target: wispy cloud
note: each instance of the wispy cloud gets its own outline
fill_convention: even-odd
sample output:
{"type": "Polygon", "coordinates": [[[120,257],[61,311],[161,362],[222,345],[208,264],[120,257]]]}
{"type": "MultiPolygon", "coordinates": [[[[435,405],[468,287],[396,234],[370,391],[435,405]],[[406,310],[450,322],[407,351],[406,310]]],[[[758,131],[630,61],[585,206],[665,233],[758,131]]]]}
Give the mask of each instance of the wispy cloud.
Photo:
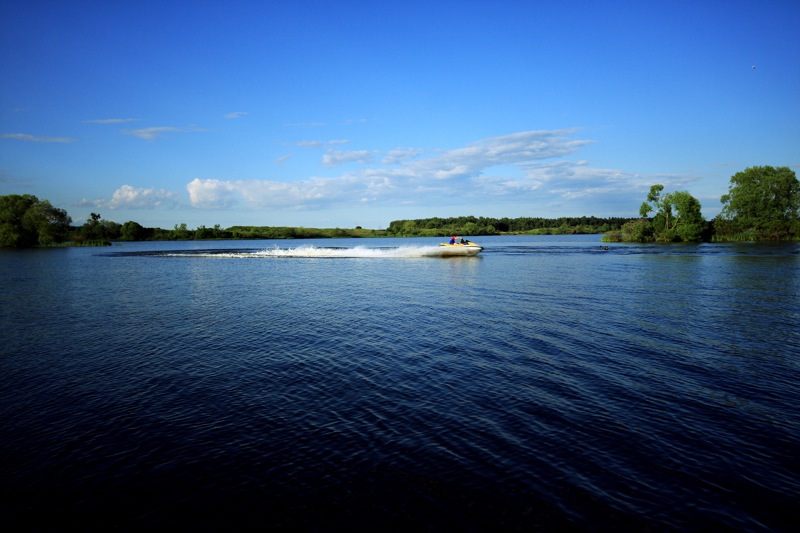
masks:
{"type": "Polygon", "coordinates": [[[123,130],[122,133],[127,135],[131,135],[146,140],[151,141],[159,138],[163,136],[163,134],[171,132],[192,132],[205,131],[204,129],[195,127],[184,127],[162,126],[157,127],[149,127],[130,130],[123,130]]]}
{"type": "Polygon", "coordinates": [[[233,119],[242,117],[248,115],[248,112],[238,111],[237,112],[233,112],[225,114],[224,117],[229,119],[233,119]]]}
{"type": "Polygon", "coordinates": [[[178,193],[162,189],[148,188],[138,188],[128,185],[124,185],[115,191],[110,202],[108,203],[108,207],[112,209],[124,208],[143,209],[150,209],[160,207],[173,207],[177,206],[180,200],[178,193]]]}
{"type": "Polygon", "coordinates": [[[523,132],[481,140],[463,148],[445,151],[436,156],[411,162],[406,165],[423,179],[432,179],[443,180],[478,176],[487,168],[500,165],[522,165],[529,162],[567,156],[576,152],[579,148],[593,142],[588,140],[573,140],[568,136],[576,134],[577,130],[553,130],[549,131],[533,131],[523,132]]]}
{"type": "MultiPolygon", "coordinates": [[[[379,152],[364,150],[341,151],[329,149],[323,156],[323,165],[329,168],[346,163],[359,163],[365,167],[333,178],[312,178],[298,182],[287,183],[269,180],[226,180],[196,179],[187,185],[192,205],[198,207],[229,207],[240,204],[256,207],[287,206],[309,207],[329,203],[356,201],[415,201],[426,196],[433,197],[457,193],[462,196],[482,197],[488,194],[513,197],[520,191],[532,191],[538,188],[543,180],[526,175],[526,166],[538,161],[561,158],[571,154],[593,141],[573,139],[576,130],[523,132],[481,140],[462,148],[424,152],[420,150],[405,148],[379,152]],[[517,170],[517,178],[494,178],[485,176],[488,168],[510,165],[517,170]],[[379,158],[381,165],[369,165],[379,158]]],[[[330,147],[330,141],[302,141],[299,145],[313,148],[330,147]]]]}
{"type": "Polygon", "coordinates": [[[135,122],[139,121],[139,119],[133,118],[109,118],[105,119],[101,119],[85,120],[84,123],[91,124],[117,124],[135,122]]]}
{"type": "Polygon", "coordinates": [[[328,168],[332,168],[341,165],[353,162],[362,163],[366,163],[372,161],[374,153],[366,150],[348,151],[343,151],[329,150],[323,157],[323,165],[328,168]]]}
{"type": "Polygon", "coordinates": [[[76,142],[77,139],[66,137],[58,137],[38,136],[22,133],[4,133],[0,136],[4,139],[20,140],[21,141],[43,143],[69,143],[76,142]]]}
{"type": "Polygon", "coordinates": [[[405,148],[397,148],[399,149],[388,150],[383,156],[381,163],[385,165],[393,165],[400,164],[420,156],[420,151],[415,149],[405,148]]]}
{"type": "Polygon", "coordinates": [[[73,204],[74,207],[87,208],[85,207],[96,208],[105,208],[109,203],[102,199],[89,200],[89,199],[84,198],[73,204]]]}
{"type": "Polygon", "coordinates": [[[483,139],[462,147],[446,150],[395,149],[382,152],[362,150],[344,151],[327,150],[322,162],[327,168],[346,163],[357,163],[362,167],[345,172],[336,177],[314,177],[300,181],[195,179],[187,184],[191,206],[201,208],[313,209],[334,206],[392,205],[451,205],[455,202],[480,202],[490,198],[493,202],[557,206],[561,210],[568,209],[578,213],[616,214],[636,211],[650,185],[660,182],[671,188],[679,187],[696,178],[681,176],[659,176],[658,180],[630,172],[592,167],[588,161],[572,158],[583,148],[594,141],[576,138],[578,129],[521,132],[483,139]]]}
{"type": "Polygon", "coordinates": [[[141,128],[133,130],[124,130],[122,133],[140,138],[146,140],[154,140],[160,137],[167,132],[173,132],[182,130],[176,127],[168,127],[155,127],[141,128]]]}
{"type": "Polygon", "coordinates": [[[316,140],[303,140],[293,143],[297,146],[305,148],[324,149],[334,146],[342,145],[350,143],[350,140],[344,139],[336,139],[332,140],[328,140],[324,141],[316,140]]]}

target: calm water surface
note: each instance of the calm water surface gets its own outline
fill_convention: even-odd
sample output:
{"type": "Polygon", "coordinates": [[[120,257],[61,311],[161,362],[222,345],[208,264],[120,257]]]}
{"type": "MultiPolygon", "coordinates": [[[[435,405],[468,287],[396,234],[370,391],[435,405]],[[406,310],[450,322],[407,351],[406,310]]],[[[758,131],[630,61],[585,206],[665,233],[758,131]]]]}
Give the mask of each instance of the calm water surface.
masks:
{"type": "Polygon", "coordinates": [[[26,529],[179,527],[338,530],[368,527],[399,530],[704,530],[787,531],[800,520],[797,503],[800,492],[800,245],[601,245],[598,236],[479,238],[487,250],[473,258],[434,258],[436,239],[130,243],[105,249],[0,250],[0,508],[9,523],[21,520],[26,529]]]}

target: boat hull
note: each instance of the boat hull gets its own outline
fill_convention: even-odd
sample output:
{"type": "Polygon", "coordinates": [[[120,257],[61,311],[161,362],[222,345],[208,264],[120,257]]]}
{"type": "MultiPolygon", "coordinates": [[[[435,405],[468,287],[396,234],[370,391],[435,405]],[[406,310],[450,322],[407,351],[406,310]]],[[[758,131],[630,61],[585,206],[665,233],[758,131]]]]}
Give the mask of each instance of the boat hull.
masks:
{"type": "Polygon", "coordinates": [[[476,255],[482,251],[483,247],[473,243],[467,244],[452,244],[440,243],[440,252],[442,256],[472,256],[476,255]]]}

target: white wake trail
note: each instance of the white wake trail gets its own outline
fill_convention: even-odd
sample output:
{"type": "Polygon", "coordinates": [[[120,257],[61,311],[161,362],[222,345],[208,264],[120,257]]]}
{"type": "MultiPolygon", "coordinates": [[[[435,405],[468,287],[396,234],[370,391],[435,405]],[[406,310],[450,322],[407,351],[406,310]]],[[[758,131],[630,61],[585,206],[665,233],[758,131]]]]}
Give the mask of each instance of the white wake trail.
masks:
{"type": "Polygon", "coordinates": [[[305,258],[415,258],[440,256],[441,251],[439,246],[427,246],[421,247],[407,246],[380,248],[370,248],[361,246],[353,247],[320,247],[309,245],[292,248],[270,248],[251,254],[255,257],[282,257],[305,258]]]}

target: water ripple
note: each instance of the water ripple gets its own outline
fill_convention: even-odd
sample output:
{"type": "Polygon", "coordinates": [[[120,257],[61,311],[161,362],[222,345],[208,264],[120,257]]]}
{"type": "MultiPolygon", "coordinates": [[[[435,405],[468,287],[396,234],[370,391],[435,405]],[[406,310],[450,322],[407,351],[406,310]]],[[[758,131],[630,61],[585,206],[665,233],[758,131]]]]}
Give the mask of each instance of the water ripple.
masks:
{"type": "Polygon", "coordinates": [[[788,530],[797,493],[798,392],[800,267],[794,248],[714,247],[611,246],[608,251],[580,239],[575,242],[515,241],[485,250],[479,260],[432,261],[398,257],[354,257],[333,261],[311,256],[247,261],[225,260],[242,250],[172,249],[190,257],[170,257],[164,251],[100,254],[78,249],[52,255],[15,255],[1,264],[0,412],[3,510],[41,526],[50,514],[87,529],[184,525],[201,517],[207,527],[345,529],[392,524],[399,530],[596,529],[673,529],[788,530]]]}

